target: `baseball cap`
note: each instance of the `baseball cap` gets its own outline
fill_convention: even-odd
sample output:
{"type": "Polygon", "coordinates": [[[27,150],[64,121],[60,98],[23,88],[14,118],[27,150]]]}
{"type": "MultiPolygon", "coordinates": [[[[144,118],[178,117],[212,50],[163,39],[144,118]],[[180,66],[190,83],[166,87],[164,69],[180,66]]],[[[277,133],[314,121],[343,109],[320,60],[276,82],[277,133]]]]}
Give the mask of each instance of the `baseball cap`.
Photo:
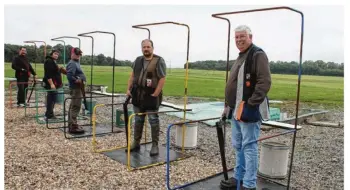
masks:
{"type": "Polygon", "coordinates": [[[83,52],[79,49],[81,48],[75,47],[71,49],[71,53],[73,53],[77,55],[82,55],[83,52]]]}

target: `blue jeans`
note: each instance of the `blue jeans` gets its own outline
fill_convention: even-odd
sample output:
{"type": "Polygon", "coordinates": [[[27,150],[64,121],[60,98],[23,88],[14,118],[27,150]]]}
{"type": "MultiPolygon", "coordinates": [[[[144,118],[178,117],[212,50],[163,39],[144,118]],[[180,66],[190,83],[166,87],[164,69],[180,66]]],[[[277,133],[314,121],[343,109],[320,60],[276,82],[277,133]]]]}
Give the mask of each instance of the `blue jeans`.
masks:
{"type": "Polygon", "coordinates": [[[248,142],[258,140],[260,133],[260,129],[261,123],[260,121],[256,122],[248,123],[242,122],[232,119],[231,125],[232,127],[232,144],[236,154],[236,164],[233,177],[237,179],[243,180],[243,186],[247,188],[255,188],[256,184],[258,164],[258,143],[254,142],[247,145],[248,142]],[[242,156],[239,154],[242,149],[244,147],[242,156]],[[239,170],[240,168],[240,172],[236,172],[239,170]]]}

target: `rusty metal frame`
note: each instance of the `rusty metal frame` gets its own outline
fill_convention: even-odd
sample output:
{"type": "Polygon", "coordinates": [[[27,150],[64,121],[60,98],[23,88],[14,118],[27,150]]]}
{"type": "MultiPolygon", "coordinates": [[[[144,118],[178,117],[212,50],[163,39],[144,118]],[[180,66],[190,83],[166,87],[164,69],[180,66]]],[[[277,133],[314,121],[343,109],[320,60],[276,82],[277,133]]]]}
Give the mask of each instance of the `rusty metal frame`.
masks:
{"type": "MultiPolygon", "coordinates": [[[[184,107],[183,111],[184,113],[183,120],[186,121],[186,117],[187,95],[188,77],[188,69],[189,53],[190,35],[190,29],[189,25],[181,23],[170,21],[166,21],[164,22],[158,22],[154,23],[142,24],[132,26],[132,28],[147,30],[148,32],[148,39],[150,39],[150,30],[145,26],[152,26],[168,24],[172,24],[186,27],[188,32],[187,39],[187,47],[186,62],[185,81],[184,100],[184,107]]],[[[183,136],[185,136],[185,132],[186,126],[183,126],[183,136]]],[[[184,152],[184,140],[182,143],[182,152],[184,152]]]]}
{"type": "MultiPolygon", "coordinates": [[[[300,87],[301,79],[302,61],[303,45],[304,29],[304,15],[301,11],[285,6],[282,6],[278,7],[264,8],[258,9],[244,10],[242,11],[228,12],[212,14],[212,17],[220,19],[225,20],[228,22],[228,44],[227,55],[226,76],[226,81],[227,83],[228,75],[229,58],[230,44],[230,34],[231,24],[229,19],[220,16],[227,15],[238,14],[254,12],[258,12],[276,10],[282,10],[280,9],[288,10],[292,11],[301,15],[301,32],[300,47],[299,58],[298,79],[297,93],[296,112],[296,117],[295,121],[297,121],[298,117],[299,102],[300,96],[300,87]]],[[[294,130],[292,148],[291,159],[289,169],[287,190],[289,190],[290,184],[290,179],[292,170],[292,166],[293,162],[295,145],[297,129],[297,122],[295,122],[295,126],[294,130]]]]}

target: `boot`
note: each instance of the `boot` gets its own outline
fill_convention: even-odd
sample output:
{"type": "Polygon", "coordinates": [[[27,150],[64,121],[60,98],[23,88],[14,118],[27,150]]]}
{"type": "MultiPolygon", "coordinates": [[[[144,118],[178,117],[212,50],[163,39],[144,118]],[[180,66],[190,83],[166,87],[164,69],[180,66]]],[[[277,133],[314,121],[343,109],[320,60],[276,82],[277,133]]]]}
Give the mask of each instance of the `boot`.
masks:
{"type": "Polygon", "coordinates": [[[83,129],[79,126],[76,124],[71,124],[73,125],[69,126],[69,133],[76,134],[83,134],[85,132],[84,129],[83,129]]]}
{"type": "Polygon", "coordinates": [[[155,156],[159,154],[158,142],[159,140],[159,125],[154,125],[156,126],[151,126],[152,142],[152,147],[150,152],[150,156],[155,156]]]}
{"type": "MultiPolygon", "coordinates": [[[[143,124],[140,125],[136,124],[135,123],[134,132],[134,139],[133,143],[130,148],[130,150],[131,152],[140,150],[140,143],[142,136],[143,128],[143,124]]],[[[127,149],[124,151],[126,152],[129,150],[127,149]]]]}

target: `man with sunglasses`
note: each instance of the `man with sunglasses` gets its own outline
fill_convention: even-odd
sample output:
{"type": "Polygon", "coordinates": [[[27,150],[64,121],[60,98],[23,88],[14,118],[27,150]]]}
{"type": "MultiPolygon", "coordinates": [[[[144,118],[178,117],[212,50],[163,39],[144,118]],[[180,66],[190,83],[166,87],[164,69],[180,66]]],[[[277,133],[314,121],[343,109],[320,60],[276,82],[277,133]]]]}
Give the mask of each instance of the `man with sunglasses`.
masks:
{"type": "Polygon", "coordinates": [[[30,75],[31,73],[33,76],[35,81],[36,75],[36,73],[29,62],[29,61],[26,55],[27,51],[25,47],[20,47],[19,50],[19,55],[15,56],[12,62],[12,67],[15,71],[15,76],[17,80],[18,93],[17,94],[17,106],[20,107],[24,107],[26,98],[25,95],[25,89],[28,88],[28,83],[30,75]]]}
{"type": "Polygon", "coordinates": [[[75,134],[79,134],[84,133],[84,131],[77,123],[77,117],[79,113],[81,108],[82,92],[81,88],[84,82],[86,82],[86,78],[80,66],[80,58],[82,55],[82,51],[78,48],[76,47],[71,49],[71,59],[68,63],[66,67],[67,74],[67,78],[69,82],[70,94],[72,99],[71,100],[69,108],[68,117],[68,123],[69,133],[75,134]]]}

